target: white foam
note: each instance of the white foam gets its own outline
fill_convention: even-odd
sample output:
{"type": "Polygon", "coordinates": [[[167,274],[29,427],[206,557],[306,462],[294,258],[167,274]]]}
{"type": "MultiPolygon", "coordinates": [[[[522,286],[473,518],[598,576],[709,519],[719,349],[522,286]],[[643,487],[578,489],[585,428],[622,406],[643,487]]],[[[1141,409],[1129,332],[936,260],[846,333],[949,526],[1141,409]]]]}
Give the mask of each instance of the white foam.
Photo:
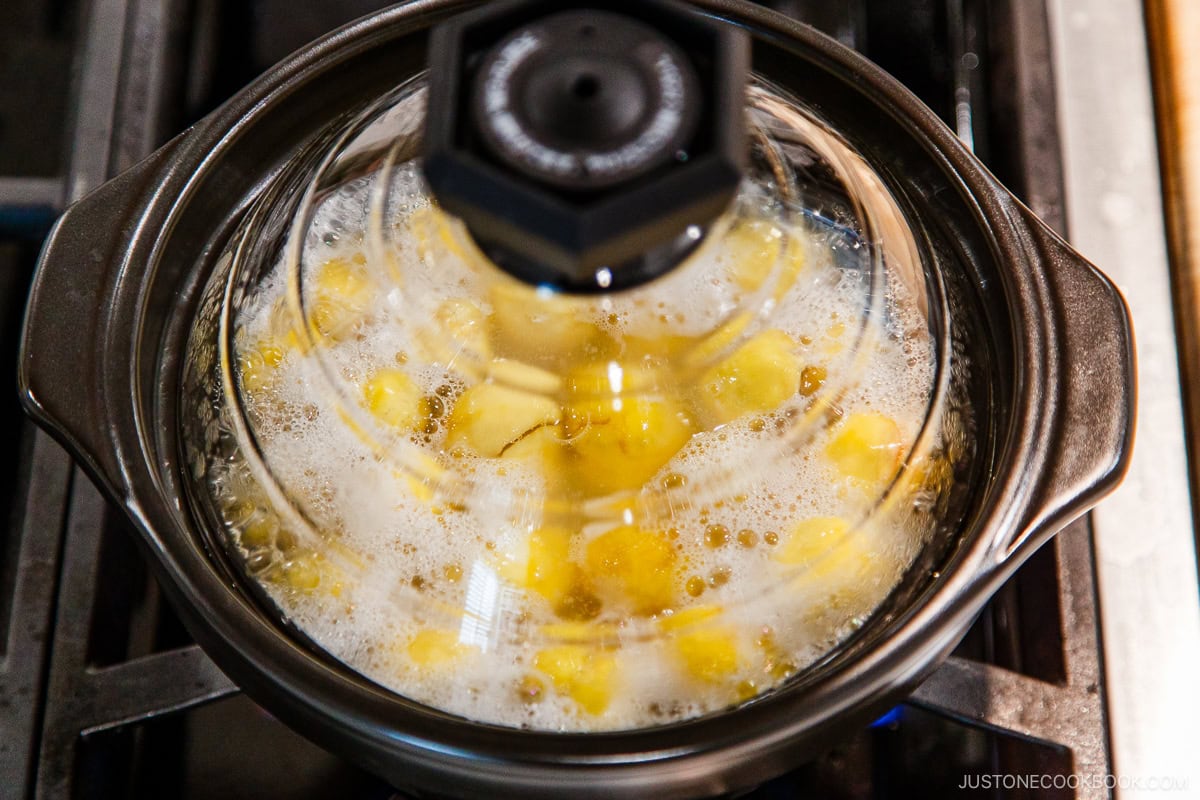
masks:
{"type": "MultiPolygon", "coordinates": [[[[499,571],[506,557],[519,559],[529,532],[542,524],[546,488],[540,476],[515,464],[465,455],[451,460],[441,453],[444,430],[389,443],[378,430],[348,425],[338,403],[355,416],[360,382],[379,368],[400,365],[427,396],[460,389],[466,380],[453,363],[425,363],[418,332],[436,329],[435,311],[443,299],[486,297],[487,275],[443,248],[436,264],[414,265],[409,283],[398,288],[376,259],[367,265],[376,284],[355,334],[306,354],[288,349],[271,386],[252,402],[260,445],[275,478],[340,547],[329,556],[338,571],[311,594],[287,590],[275,581],[263,584],[293,621],[334,656],[399,693],[473,719],[552,730],[626,729],[706,713],[731,703],[729,686],[682,681],[661,637],[642,639],[647,625],[619,618],[622,641],[613,702],[601,717],[583,714],[544,677],[541,702],[523,702],[515,687],[530,675],[539,639],[529,633],[537,621],[555,621],[545,603],[506,584],[499,571]],[[470,480],[476,491],[468,508],[417,496],[395,460],[372,450],[371,442],[429,454],[470,480]],[[402,644],[427,626],[459,631],[459,640],[473,648],[450,669],[421,671],[405,663],[402,644]]],[[[782,412],[740,419],[694,437],[659,473],[681,475],[695,488],[713,483],[713,475],[728,473],[725,499],[690,504],[674,499],[669,521],[686,574],[709,582],[697,602],[721,605],[745,652],[754,653],[765,626],[796,669],[833,647],[888,594],[921,545],[923,533],[898,518],[877,518],[853,532],[876,565],[849,593],[817,578],[798,578],[772,558],[767,532],[783,535],[797,520],[824,515],[860,520],[874,501],[820,456],[829,431],[816,427],[810,440],[770,460],[775,419],[787,420],[782,412]],[[718,548],[705,543],[705,531],[716,524],[726,528],[733,540],[718,548]],[[754,531],[755,546],[742,547],[735,538],[741,530],[754,531]]],[[[807,263],[788,302],[757,308],[758,325],[783,330],[802,344],[803,359],[826,366],[832,383],[852,370],[855,334],[868,302],[862,274],[835,267],[823,235],[793,227],[789,233],[805,242],[807,263]],[[846,329],[838,341],[832,335],[840,321],[846,329]]],[[[579,303],[579,312],[621,335],[659,333],[658,313],[666,314],[671,332],[697,335],[716,324],[743,300],[727,278],[730,256],[719,242],[703,249],[685,271],[638,291],[579,303]]],[[[913,442],[924,419],[933,377],[931,344],[920,336],[901,340],[901,331],[922,329],[894,298],[862,339],[870,372],[856,375],[835,399],[845,414],[872,408],[896,420],[906,441],[913,442]]],[[[304,249],[305,281],[330,257],[352,258],[363,250],[367,184],[359,182],[329,196],[316,212],[304,249]]],[[[279,334],[279,306],[287,283],[282,266],[272,273],[239,318],[241,348],[279,334]]],[[[390,188],[389,207],[422,208],[428,205],[414,167],[400,168],[390,188]]],[[[214,478],[217,492],[235,499],[246,486],[236,464],[214,478]]],[[[402,225],[390,245],[398,258],[416,260],[417,245],[402,225]]],[[[764,688],[774,680],[748,668],[743,677],[764,688]]],[[[784,407],[803,409],[798,395],[784,407]]]]}

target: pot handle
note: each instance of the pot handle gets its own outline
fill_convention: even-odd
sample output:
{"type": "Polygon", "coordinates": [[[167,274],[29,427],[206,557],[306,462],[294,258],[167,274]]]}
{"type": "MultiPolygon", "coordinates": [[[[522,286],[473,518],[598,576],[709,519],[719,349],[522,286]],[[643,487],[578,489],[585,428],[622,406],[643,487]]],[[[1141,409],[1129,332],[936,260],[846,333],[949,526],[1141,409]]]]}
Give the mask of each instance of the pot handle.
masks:
{"type": "Polygon", "coordinates": [[[42,250],[33,280],[25,315],[18,366],[19,396],[27,412],[56,438],[99,483],[111,490],[118,484],[119,473],[109,435],[100,375],[105,356],[104,332],[123,258],[122,252],[133,233],[148,186],[175,148],[177,139],[68,207],[55,223],[42,250]]]}
{"type": "Polygon", "coordinates": [[[1047,539],[1115,488],[1128,468],[1134,431],[1136,395],[1135,359],[1129,311],[1117,287],[1022,204],[1015,201],[1017,222],[1028,234],[1027,248],[1040,266],[1043,283],[1042,313],[1052,322],[1047,328],[1057,334],[1046,341],[1049,373],[1057,378],[1057,393],[1043,398],[1048,411],[1045,476],[1028,501],[1029,512],[1002,556],[1015,565],[1020,563],[1047,539]]]}

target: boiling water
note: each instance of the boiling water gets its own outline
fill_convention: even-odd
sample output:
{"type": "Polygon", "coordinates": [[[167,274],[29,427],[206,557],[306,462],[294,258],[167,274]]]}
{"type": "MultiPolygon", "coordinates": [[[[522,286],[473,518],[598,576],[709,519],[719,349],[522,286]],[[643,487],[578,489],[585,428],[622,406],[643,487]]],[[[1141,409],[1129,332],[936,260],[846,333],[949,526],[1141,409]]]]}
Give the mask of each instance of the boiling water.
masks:
{"type": "MultiPolygon", "coordinates": [[[[242,390],[263,462],[312,527],[274,512],[246,463],[238,459],[216,468],[212,480],[231,532],[252,573],[295,625],[339,660],[399,694],[477,720],[552,730],[630,729],[715,711],[769,690],[846,639],[897,584],[928,532],[913,509],[930,489],[931,461],[916,464],[879,507],[879,501],[922,430],[933,384],[934,355],[924,324],[895,286],[863,326],[874,290],[841,231],[767,208],[751,189],[743,192],[741,225],[707,243],[683,269],[632,292],[585,301],[527,296],[529,331],[512,331],[519,353],[504,353],[505,332],[495,333],[505,291],[520,293],[479,263],[428,203],[414,168],[397,169],[386,195],[393,224],[383,247],[368,245],[370,182],[352,183],[325,199],[315,213],[299,265],[314,342],[306,343],[286,309],[287,270],[282,262],[240,311],[235,338],[242,390]],[[476,452],[456,434],[456,404],[484,375],[570,407],[573,391],[560,375],[597,365],[601,396],[660,402],[685,440],[649,467],[646,490],[609,502],[587,486],[588,464],[568,440],[552,439],[553,458],[514,459],[476,452]],[[732,377],[719,371],[744,339],[786,333],[786,363],[805,377],[772,407],[714,416],[694,387],[732,377]],[[401,373],[419,401],[415,423],[391,427],[365,399],[364,387],[383,370],[401,373]],[[791,288],[745,277],[745,263],[767,253],[793,273],[791,288]],[[748,307],[746,330],[721,347],[716,329],[748,307]],[[847,428],[881,418],[893,426],[885,442],[847,428]],[[882,480],[860,474],[876,457],[887,464],[882,480]],[[497,355],[537,368],[496,369],[497,355]],[[576,477],[565,482],[554,471],[564,462],[576,477]],[[691,338],[671,350],[664,337],[691,338]],[[641,342],[631,367],[629,342],[641,342]]],[[[539,428],[566,430],[568,412],[539,428]]]]}

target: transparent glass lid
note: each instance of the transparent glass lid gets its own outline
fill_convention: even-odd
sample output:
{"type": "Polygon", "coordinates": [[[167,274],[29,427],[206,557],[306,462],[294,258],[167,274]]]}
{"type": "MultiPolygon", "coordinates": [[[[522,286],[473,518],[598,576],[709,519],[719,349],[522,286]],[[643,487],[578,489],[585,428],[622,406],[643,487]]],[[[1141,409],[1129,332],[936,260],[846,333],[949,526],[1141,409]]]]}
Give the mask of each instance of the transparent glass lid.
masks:
{"type": "Polygon", "coordinates": [[[419,149],[426,90],[418,77],[349,121],[334,125],[318,158],[281,181],[294,211],[270,248],[249,241],[272,236],[270,225],[249,225],[232,272],[222,328],[227,404],[242,454],[212,478],[232,534],[252,574],[311,638],[361,672],[404,694],[474,719],[543,728],[592,730],[638,727],[696,715],[757,696],[837,646],[894,587],[928,534],[921,498],[939,489],[927,454],[937,448],[937,408],[946,369],[939,295],[896,201],[864,160],[802,105],[760,80],[748,88],[749,169],[733,204],[713,226],[688,231],[699,243],[676,269],[649,284],[609,294],[571,295],[519,282],[489,262],[461,223],[440,210],[422,180],[419,149]]]}

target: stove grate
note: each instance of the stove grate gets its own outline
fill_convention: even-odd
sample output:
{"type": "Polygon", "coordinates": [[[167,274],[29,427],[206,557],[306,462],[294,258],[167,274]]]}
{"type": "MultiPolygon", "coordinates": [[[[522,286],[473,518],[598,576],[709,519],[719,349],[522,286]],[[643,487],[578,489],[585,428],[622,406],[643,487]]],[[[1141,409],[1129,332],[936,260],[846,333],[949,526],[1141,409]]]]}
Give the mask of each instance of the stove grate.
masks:
{"type": "MultiPolygon", "coordinates": [[[[161,597],[124,521],[52,441],[23,420],[13,401],[2,402],[11,459],[0,465],[0,514],[8,528],[0,554],[0,782],[15,799],[160,798],[341,796],[384,799],[393,793],[379,782],[292,734],[242,696],[190,640],[161,597]]],[[[1022,793],[958,790],[966,774],[1106,774],[1110,772],[1089,522],[1083,519],[1042,549],[994,598],[955,655],[888,720],[848,738],[809,764],[753,792],[750,797],[1023,797],[1022,793]]],[[[76,10],[69,0],[42,0],[46,8],[82,16],[73,48],[79,71],[61,127],[69,145],[66,159],[41,175],[0,176],[0,364],[14,365],[17,325],[38,241],[50,209],[57,209],[138,159],[290,49],[344,20],[373,9],[372,0],[352,0],[299,14],[281,0],[242,4],[210,0],[93,0],[76,10]]],[[[855,0],[839,4],[813,0],[784,0],[771,4],[864,51],[920,94],[1000,176],[1052,225],[1063,230],[1063,188],[1044,0],[855,0]]],[[[1062,797],[1100,798],[1105,792],[1083,789],[1062,797]]]]}

